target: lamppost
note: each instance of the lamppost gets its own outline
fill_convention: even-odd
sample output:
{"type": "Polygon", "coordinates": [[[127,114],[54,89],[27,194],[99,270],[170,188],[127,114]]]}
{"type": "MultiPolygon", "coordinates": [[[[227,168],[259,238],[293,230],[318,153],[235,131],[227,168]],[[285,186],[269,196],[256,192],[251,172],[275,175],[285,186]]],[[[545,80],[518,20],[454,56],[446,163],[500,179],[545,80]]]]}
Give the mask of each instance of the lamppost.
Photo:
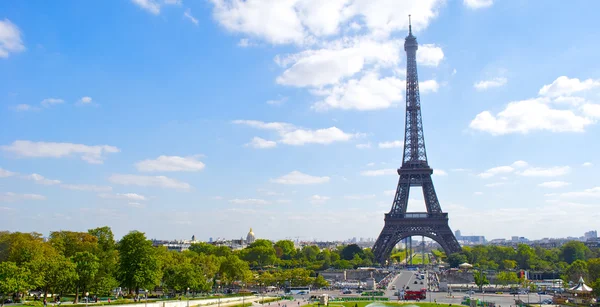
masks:
{"type": "Polygon", "coordinates": [[[189,292],[190,288],[188,286],[187,288],[186,294],[187,302],[187,307],[189,307],[189,292]]]}
{"type": "Polygon", "coordinates": [[[218,289],[218,307],[220,307],[220,296],[221,298],[220,291],[220,287],[221,287],[219,284],[218,289]]]}
{"type": "Polygon", "coordinates": [[[87,292],[85,293],[86,297],[86,307],[88,306],[89,298],[89,292],[87,292]]]}
{"type": "Polygon", "coordinates": [[[145,291],[145,307],[147,307],[148,296],[148,292],[149,292],[146,288],[145,291]]]}

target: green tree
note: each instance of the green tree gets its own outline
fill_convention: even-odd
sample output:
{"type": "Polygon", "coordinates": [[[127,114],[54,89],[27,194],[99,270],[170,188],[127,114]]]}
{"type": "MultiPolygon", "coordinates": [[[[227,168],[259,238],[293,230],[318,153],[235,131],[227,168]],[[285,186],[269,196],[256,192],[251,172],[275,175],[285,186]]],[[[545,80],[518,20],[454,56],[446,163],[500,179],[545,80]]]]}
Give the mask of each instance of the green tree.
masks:
{"type": "Polygon", "coordinates": [[[516,268],[517,264],[517,262],[513,260],[507,259],[506,259],[502,261],[502,265],[503,269],[508,270],[512,270],[516,268]]]}
{"type": "Polygon", "coordinates": [[[124,286],[128,288],[130,293],[134,291],[138,294],[140,288],[151,288],[158,284],[161,276],[160,265],[156,252],[152,246],[152,242],[146,239],[145,234],[137,231],[132,231],[121,239],[117,245],[117,249],[119,252],[119,258],[117,280],[124,286]]]}
{"type": "Polygon", "coordinates": [[[354,259],[354,256],[357,255],[360,257],[363,255],[363,250],[358,245],[354,244],[349,244],[343,248],[340,254],[341,258],[345,260],[350,260],[354,259]]]}
{"type": "Polygon", "coordinates": [[[467,258],[464,254],[460,253],[451,253],[447,258],[448,264],[453,268],[458,268],[459,265],[463,263],[467,262],[467,258]]]}
{"type": "Polygon", "coordinates": [[[264,240],[256,240],[259,241],[264,241],[268,242],[268,245],[264,244],[252,245],[245,249],[241,253],[241,257],[245,260],[259,267],[262,267],[266,265],[270,265],[274,263],[277,259],[276,255],[275,250],[270,241],[264,240]]]}
{"type": "Polygon", "coordinates": [[[515,258],[519,268],[524,269],[530,269],[532,261],[535,261],[536,257],[535,250],[531,247],[525,244],[518,244],[517,248],[517,252],[515,258]]]}
{"type": "Polygon", "coordinates": [[[203,292],[206,290],[207,278],[202,270],[201,266],[193,265],[192,260],[193,256],[187,256],[186,254],[175,252],[171,252],[175,261],[172,262],[165,268],[163,276],[163,281],[166,286],[180,293],[185,292],[189,288],[195,292],[203,292]]]}
{"type": "Polygon", "coordinates": [[[586,253],[590,251],[589,250],[586,245],[582,242],[576,241],[570,241],[566,243],[561,247],[561,253],[560,255],[562,260],[570,264],[577,260],[585,260],[586,253]]]}
{"type": "Polygon", "coordinates": [[[25,292],[29,289],[30,285],[29,281],[30,279],[30,273],[28,269],[24,267],[20,267],[14,262],[2,262],[0,265],[0,297],[3,303],[5,297],[12,293],[18,294],[19,293],[25,292]]]}
{"type": "Polygon", "coordinates": [[[34,279],[37,286],[43,290],[45,295],[49,293],[60,293],[71,290],[75,284],[78,278],[76,270],[75,271],[76,265],[70,260],[59,254],[43,260],[36,260],[28,263],[30,270],[38,277],[34,279]]]}
{"type": "Polygon", "coordinates": [[[588,275],[589,273],[588,278],[592,281],[594,281],[600,278],[600,258],[592,258],[587,261],[588,275]]]}
{"type": "Polygon", "coordinates": [[[280,259],[289,260],[293,258],[296,252],[294,244],[291,240],[280,240],[275,243],[275,248],[278,249],[278,247],[281,251],[281,256],[278,256],[280,259]]]}
{"type": "Polygon", "coordinates": [[[478,269],[473,272],[473,275],[475,283],[479,288],[480,291],[482,291],[483,286],[489,284],[489,280],[487,279],[487,275],[482,269],[478,269]]]}
{"type": "Polygon", "coordinates": [[[496,279],[499,284],[505,286],[511,284],[516,284],[519,282],[519,278],[515,272],[503,271],[502,271],[497,274],[496,279]]]}
{"type": "Polygon", "coordinates": [[[93,254],[89,252],[85,251],[83,252],[78,252],[72,257],[72,261],[75,265],[75,271],[77,275],[76,284],[76,292],[75,303],[77,303],[79,299],[79,291],[81,290],[82,293],[89,291],[89,285],[93,282],[96,275],[100,266],[98,258],[93,254]]]}
{"type": "Polygon", "coordinates": [[[89,252],[95,254],[98,248],[98,238],[86,232],[60,231],[56,231],[50,233],[49,243],[61,254],[67,258],[73,257],[76,253],[83,252],[89,252]]]}
{"type": "Polygon", "coordinates": [[[220,270],[221,281],[227,284],[231,284],[235,281],[239,281],[246,282],[252,279],[252,272],[250,271],[248,263],[240,259],[235,255],[230,255],[221,263],[220,270]]]}
{"type": "Polygon", "coordinates": [[[209,255],[211,254],[215,254],[216,250],[215,246],[211,244],[203,242],[198,242],[200,243],[193,243],[189,248],[189,250],[200,254],[205,254],[209,255]]]}
{"type": "Polygon", "coordinates": [[[99,260],[100,267],[96,275],[95,279],[90,286],[90,290],[96,294],[105,295],[109,295],[114,288],[118,287],[118,282],[115,277],[118,263],[118,252],[116,249],[116,243],[111,228],[107,226],[97,228],[88,230],[88,233],[96,238],[98,247],[96,253],[95,253],[99,260]]]}
{"type": "Polygon", "coordinates": [[[574,262],[569,265],[566,269],[564,273],[563,279],[567,282],[571,281],[576,284],[580,277],[582,277],[587,280],[588,275],[588,269],[587,264],[585,261],[579,260],[575,260],[574,262]]]}
{"type": "Polygon", "coordinates": [[[314,280],[312,285],[313,285],[314,288],[319,289],[327,287],[329,287],[329,284],[322,275],[318,275],[314,280]]]}

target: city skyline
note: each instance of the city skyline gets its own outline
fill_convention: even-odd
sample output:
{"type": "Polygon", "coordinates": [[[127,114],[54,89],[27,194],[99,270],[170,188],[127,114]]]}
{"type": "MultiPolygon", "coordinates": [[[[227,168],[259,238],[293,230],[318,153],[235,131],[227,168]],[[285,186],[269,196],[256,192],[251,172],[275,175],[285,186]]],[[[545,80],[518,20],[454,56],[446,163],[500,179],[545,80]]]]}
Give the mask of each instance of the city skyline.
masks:
{"type": "MultiPolygon", "coordinates": [[[[558,2],[500,2],[491,0],[429,1],[424,2],[337,0],[323,5],[318,1],[261,1],[215,0],[196,2],[181,0],[133,0],[109,4],[102,2],[69,2],[57,4],[12,1],[0,3],[0,151],[0,225],[10,231],[84,230],[108,224],[119,238],[134,228],[153,238],[221,237],[235,239],[252,227],[259,238],[319,238],[325,240],[357,237],[376,238],[383,226],[383,216],[391,207],[403,154],[405,55],[402,46],[408,31],[408,14],[412,14],[413,30],[419,44],[417,55],[424,133],[438,197],[452,229],[492,239],[519,236],[533,238],[578,236],[595,228],[600,196],[598,145],[600,110],[600,64],[591,61],[599,48],[593,13],[600,3],[562,5],[558,2]]],[[[422,192],[412,189],[408,211],[424,211],[422,192]]]]}

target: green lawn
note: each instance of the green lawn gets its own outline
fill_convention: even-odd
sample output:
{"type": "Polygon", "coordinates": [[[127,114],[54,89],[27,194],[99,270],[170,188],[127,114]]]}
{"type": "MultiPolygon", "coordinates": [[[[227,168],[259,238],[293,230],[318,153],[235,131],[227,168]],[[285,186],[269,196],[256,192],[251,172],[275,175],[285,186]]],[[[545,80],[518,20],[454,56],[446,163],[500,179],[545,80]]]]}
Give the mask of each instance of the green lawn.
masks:
{"type": "Polygon", "coordinates": [[[419,253],[413,256],[413,264],[417,265],[419,264],[423,264],[423,260],[424,260],[424,264],[428,264],[430,263],[429,258],[427,254],[425,254],[425,258],[422,258],[422,254],[419,253]]]}
{"type": "MultiPolygon", "coordinates": [[[[381,305],[397,307],[402,306],[407,306],[432,307],[440,307],[440,304],[430,303],[407,303],[401,302],[403,303],[387,302],[375,302],[376,306],[381,306],[381,305]]],[[[329,304],[329,307],[364,307],[374,302],[333,302],[329,304]]],[[[318,304],[314,304],[311,306],[318,306],[318,304]]]]}

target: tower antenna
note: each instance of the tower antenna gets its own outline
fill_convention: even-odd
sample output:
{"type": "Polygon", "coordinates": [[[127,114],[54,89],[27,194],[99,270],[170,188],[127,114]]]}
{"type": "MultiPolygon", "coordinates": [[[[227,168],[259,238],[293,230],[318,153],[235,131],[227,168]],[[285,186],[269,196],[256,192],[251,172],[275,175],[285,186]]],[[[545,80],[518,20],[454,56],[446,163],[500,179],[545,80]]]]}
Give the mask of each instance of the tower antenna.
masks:
{"type": "Polygon", "coordinates": [[[412,33],[411,19],[411,15],[410,14],[408,15],[409,19],[409,35],[413,34],[412,33]]]}

